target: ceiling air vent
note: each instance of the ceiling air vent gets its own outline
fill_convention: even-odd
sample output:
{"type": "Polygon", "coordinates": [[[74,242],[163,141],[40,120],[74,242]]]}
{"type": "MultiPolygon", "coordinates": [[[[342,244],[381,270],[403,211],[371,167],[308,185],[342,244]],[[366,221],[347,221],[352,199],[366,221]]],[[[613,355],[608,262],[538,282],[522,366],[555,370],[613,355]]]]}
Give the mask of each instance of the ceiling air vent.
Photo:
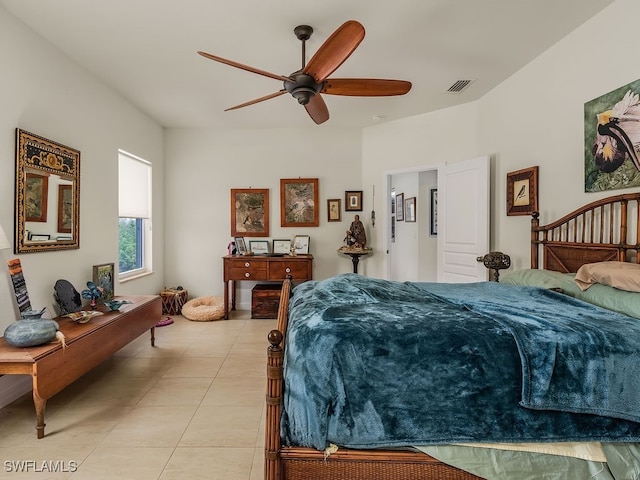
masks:
{"type": "Polygon", "coordinates": [[[458,80],[452,84],[448,89],[447,92],[450,93],[459,93],[461,92],[471,84],[474,80],[458,80]]]}

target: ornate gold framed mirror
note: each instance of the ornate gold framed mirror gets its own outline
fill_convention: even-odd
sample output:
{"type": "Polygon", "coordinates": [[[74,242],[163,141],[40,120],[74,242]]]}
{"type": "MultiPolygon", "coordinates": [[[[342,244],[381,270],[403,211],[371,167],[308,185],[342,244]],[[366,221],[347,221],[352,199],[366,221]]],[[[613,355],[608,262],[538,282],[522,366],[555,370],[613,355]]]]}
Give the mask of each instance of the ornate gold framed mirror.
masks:
{"type": "Polygon", "coordinates": [[[80,173],[80,151],[57,143],[17,128],[16,133],[16,178],[15,201],[15,253],[23,253],[73,249],[79,249],[79,195],[80,173]]]}

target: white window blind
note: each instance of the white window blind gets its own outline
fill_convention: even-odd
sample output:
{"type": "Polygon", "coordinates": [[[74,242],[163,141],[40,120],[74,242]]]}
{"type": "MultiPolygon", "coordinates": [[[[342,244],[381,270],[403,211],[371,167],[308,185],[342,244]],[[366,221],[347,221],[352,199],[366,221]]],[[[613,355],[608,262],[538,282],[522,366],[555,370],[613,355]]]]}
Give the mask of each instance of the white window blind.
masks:
{"type": "Polygon", "coordinates": [[[143,218],[147,219],[151,218],[151,163],[121,150],[119,152],[119,217],[126,218],[143,218]]]}

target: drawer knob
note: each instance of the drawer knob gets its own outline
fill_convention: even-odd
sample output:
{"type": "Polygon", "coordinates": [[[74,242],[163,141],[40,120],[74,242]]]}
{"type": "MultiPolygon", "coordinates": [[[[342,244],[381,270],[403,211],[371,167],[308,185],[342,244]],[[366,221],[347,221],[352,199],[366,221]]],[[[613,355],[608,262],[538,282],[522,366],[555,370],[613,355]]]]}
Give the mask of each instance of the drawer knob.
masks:
{"type": "Polygon", "coordinates": [[[291,270],[288,266],[285,270],[286,273],[290,273],[291,271],[291,270]]]}
{"type": "Polygon", "coordinates": [[[250,266],[250,263],[249,262],[245,262],[245,265],[243,266],[248,267],[250,266]]]}
{"type": "Polygon", "coordinates": [[[244,274],[245,278],[249,278],[250,277],[250,273],[248,272],[247,272],[244,274]]]}

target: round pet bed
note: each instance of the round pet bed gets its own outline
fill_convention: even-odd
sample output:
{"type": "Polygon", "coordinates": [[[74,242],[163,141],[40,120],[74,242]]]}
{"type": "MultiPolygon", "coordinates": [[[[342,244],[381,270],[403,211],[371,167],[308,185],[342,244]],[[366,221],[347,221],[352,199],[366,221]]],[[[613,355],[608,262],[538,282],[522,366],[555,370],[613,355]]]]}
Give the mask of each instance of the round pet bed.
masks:
{"type": "Polygon", "coordinates": [[[207,321],[218,320],[224,317],[224,302],[223,297],[215,296],[204,296],[195,298],[186,302],[182,307],[181,313],[186,319],[194,321],[207,321]]]}

